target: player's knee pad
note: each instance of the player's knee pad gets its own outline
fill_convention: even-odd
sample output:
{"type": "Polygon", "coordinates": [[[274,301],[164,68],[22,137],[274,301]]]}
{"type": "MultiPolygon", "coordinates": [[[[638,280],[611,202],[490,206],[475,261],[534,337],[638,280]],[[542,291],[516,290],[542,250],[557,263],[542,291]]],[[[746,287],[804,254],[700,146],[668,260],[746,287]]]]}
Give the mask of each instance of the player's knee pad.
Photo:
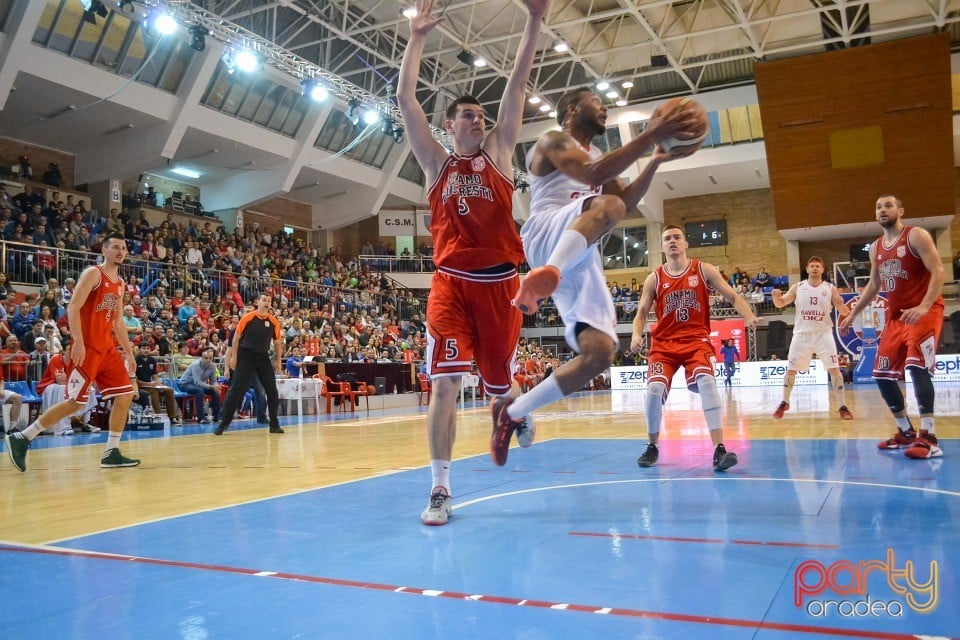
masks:
{"type": "Polygon", "coordinates": [[[659,432],[662,419],[662,410],[666,397],[666,384],[656,381],[648,384],[646,394],[646,409],[648,433],[654,434],[659,432]]]}
{"type": "Polygon", "coordinates": [[[914,394],[917,401],[919,411],[921,415],[933,413],[935,393],[931,375],[928,369],[917,367],[908,367],[914,386],[914,394]]]}
{"type": "Polygon", "coordinates": [[[877,386],[886,404],[893,413],[898,413],[903,411],[905,407],[904,398],[901,390],[898,381],[889,379],[882,379],[878,378],[876,381],[877,386]]]}
{"type": "Polygon", "coordinates": [[[708,375],[702,375],[697,378],[696,383],[701,399],[702,407],[704,411],[721,408],[721,403],[719,391],[717,387],[715,377],[708,375]]]}

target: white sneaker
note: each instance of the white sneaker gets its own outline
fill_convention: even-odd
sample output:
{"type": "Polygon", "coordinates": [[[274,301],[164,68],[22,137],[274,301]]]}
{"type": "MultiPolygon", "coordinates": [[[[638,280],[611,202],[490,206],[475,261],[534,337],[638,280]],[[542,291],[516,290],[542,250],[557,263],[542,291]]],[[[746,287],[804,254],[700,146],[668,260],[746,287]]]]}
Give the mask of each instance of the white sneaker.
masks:
{"type": "Polygon", "coordinates": [[[442,487],[435,487],[432,492],[426,509],[421,513],[421,520],[424,525],[434,526],[445,525],[452,513],[452,500],[446,488],[442,487]]]}
{"type": "Polygon", "coordinates": [[[532,445],[534,441],[536,430],[535,424],[532,415],[528,415],[519,420],[520,423],[515,432],[518,444],[522,447],[528,447],[532,445]]]}

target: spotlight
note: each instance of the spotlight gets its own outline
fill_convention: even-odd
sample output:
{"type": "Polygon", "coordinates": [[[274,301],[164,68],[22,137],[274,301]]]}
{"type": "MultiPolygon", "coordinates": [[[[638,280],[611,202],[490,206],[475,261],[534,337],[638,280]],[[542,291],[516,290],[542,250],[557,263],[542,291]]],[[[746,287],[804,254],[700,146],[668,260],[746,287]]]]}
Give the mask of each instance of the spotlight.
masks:
{"type": "Polygon", "coordinates": [[[169,14],[164,12],[155,14],[151,19],[149,23],[149,28],[160,35],[165,36],[173,34],[177,30],[178,25],[175,19],[169,14]]]}
{"type": "Polygon", "coordinates": [[[369,125],[373,125],[377,123],[381,120],[381,115],[376,109],[368,108],[363,115],[363,120],[365,124],[369,125]]]}
{"type": "Polygon", "coordinates": [[[304,78],[301,82],[301,94],[310,98],[314,101],[319,102],[326,100],[329,95],[328,90],[314,78],[304,78]]]}
{"type": "Polygon", "coordinates": [[[475,55],[467,50],[463,50],[456,56],[458,60],[467,65],[477,67],[481,67],[486,66],[487,62],[482,56],[475,55]]]}
{"type": "Polygon", "coordinates": [[[188,30],[191,36],[190,47],[199,52],[205,51],[205,37],[210,34],[210,30],[200,24],[191,26],[188,30]]]}
{"type": "Polygon", "coordinates": [[[121,0],[118,4],[119,9],[122,13],[126,14],[133,13],[135,10],[132,0],[121,0]]]}
{"type": "Polygon", "coordinates": [[[404,141],[404,129],[401,125],[394,123],[392,130],[392,136],[396,144],[400,144],[404,141]]]}
{"type": "Polygon", "coordinates": [[[258,58],[254,52],[248,49],[242,49],[237,52],[234,58],[237,69],[243,72],[248,73],[254,72],[259,68],[260,62],[258,58]]]}
{"type": "Polygon", "coordinates": [[[600,91],[605,91],[609,88],[610,84],[606,81],[601,80],[596,83],[596,89],[600,91]]]}

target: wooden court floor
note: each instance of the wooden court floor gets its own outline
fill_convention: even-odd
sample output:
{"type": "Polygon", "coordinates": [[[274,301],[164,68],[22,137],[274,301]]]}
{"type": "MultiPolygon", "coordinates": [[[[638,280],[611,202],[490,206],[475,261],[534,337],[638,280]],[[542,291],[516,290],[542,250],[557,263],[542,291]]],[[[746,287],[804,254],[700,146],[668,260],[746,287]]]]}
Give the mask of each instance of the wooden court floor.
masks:
{"type": "Polygon", "coordinates": [[[486,406],[464,409],[460,416],[452,479],[456,510],[447,527],[423,527],[418,520],[430,487],[424,409],[360,412],[333,420],[286,418],[282,436],[240,421],[219,439],[200,426],[124,436],[123,453],[144,460],[139,468],[102,470],[97,466],[105,435],[39,438],[28,454],[28,473],[19,474],[4,456],[0,474],[0,583],[6,594],[31,593],[34,584],[56,594],[57,607],[42,602],[0,612],[4,638],[63,633],[73,637],[353,637],[356,632],[397,637],[692,637],[948,637],[960,635],[960,583],[956,571],[960,558],[960,471],[951,468],[960,446],[960,383],[937,386],[938,431],[945,457],[921,462],[877,450],[874,443],[892,433],[894,423],[873,386],[848,389],[848,405],[857,419],[843,423],[829,410],[826,387],[797,387],[784,420],[772,419],[780,388],[723,389],[727,447],[741,454],[741,464],[719,477],[710,469],[710,448],[697,397],[679,388],[667,402],[659,466],[641,471],[634,462],[646,444],[642,392],[597,392],[567,399],[536,413],[537,441],[530,450],[512,449],[505,469],[493,467],[486,452],[491,423],[486,406]],[[884,557],[888,547],[922,567],[929,561],[939,566],[936,610],[885,619],[819,619],[793,606],[786,586],[807,552],[823,563],[884,557]],[[462,603],[390,598],[385,593],[415,593],[446,592],[505,606],[462,610],[462,603]],[[290,609],[282,623],[249,610],[264,594],[282,596],[290,609]],[[336,618],[342,607],[360,607],[367,617],[317,630],[317,618],[336,618]],[[170,580],[184,580],[181,594],[167,594],[162,612],[147,594],[170,580]],[[243,584],[246,575],[293,576],[279,587],[243,584]],[[615,603],[602,623],[576,610],[605,602],[615,603]],[[230,606],[210,597],[208,582],[229,583],[230,606]],[[640,588],[643,563],[649,563],[662,588],[640,588]],[[95,613],[113,609],[122,601],[122,622],[106,622],[95,613]],[[701,558],[687,573],[664,565],[675,553],[677,568],[701,558]],[[791,549],[787,556],[763,556],[777,544],[791,549]],[[725,582],[730,594],[721,598],[709,577],[725,582]],[[689,604],[670,595],[672,589],[691,594],[689,604]],[[187,579],[177,571],[217,573],[187,579]],[[731,570],[754,584],[737,586],[731,570]],[[144,614],[152,621],[139,633],[136,626],[144,614]],[[497,631],[505,620],[516,626],[512,632],[497,631]],[[735,594],[748,595],[751,603],[733,602],[735,594]],[[525,554],[510,539],[528,541],[525,554]],[[568,618],[544,612],[564,610],[568,618]]]}

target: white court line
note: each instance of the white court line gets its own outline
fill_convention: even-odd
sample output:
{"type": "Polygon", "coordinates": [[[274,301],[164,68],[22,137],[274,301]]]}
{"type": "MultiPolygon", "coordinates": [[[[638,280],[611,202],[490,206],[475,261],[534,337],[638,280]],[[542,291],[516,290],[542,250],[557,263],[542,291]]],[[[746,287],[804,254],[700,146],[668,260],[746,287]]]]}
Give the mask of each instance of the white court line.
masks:
{"type": "Polygon", "coordinates": [[[679,477],[681,478],[652,478],[604,481],[555,485],[525,489],[479,497],[454,505],[453,510],[463,508],[484,502],[519,495],[547,491],[609,485],[624,484],[679,482],[764,482],[807,483],[856,486],[885,489],[914,491],[937,494],[953,497],[960,497],[960,492],[938,489],[855,481],[779,478],[737,478],[733,477],[717,478],[706,477],[702,478],[679,477]]]}

